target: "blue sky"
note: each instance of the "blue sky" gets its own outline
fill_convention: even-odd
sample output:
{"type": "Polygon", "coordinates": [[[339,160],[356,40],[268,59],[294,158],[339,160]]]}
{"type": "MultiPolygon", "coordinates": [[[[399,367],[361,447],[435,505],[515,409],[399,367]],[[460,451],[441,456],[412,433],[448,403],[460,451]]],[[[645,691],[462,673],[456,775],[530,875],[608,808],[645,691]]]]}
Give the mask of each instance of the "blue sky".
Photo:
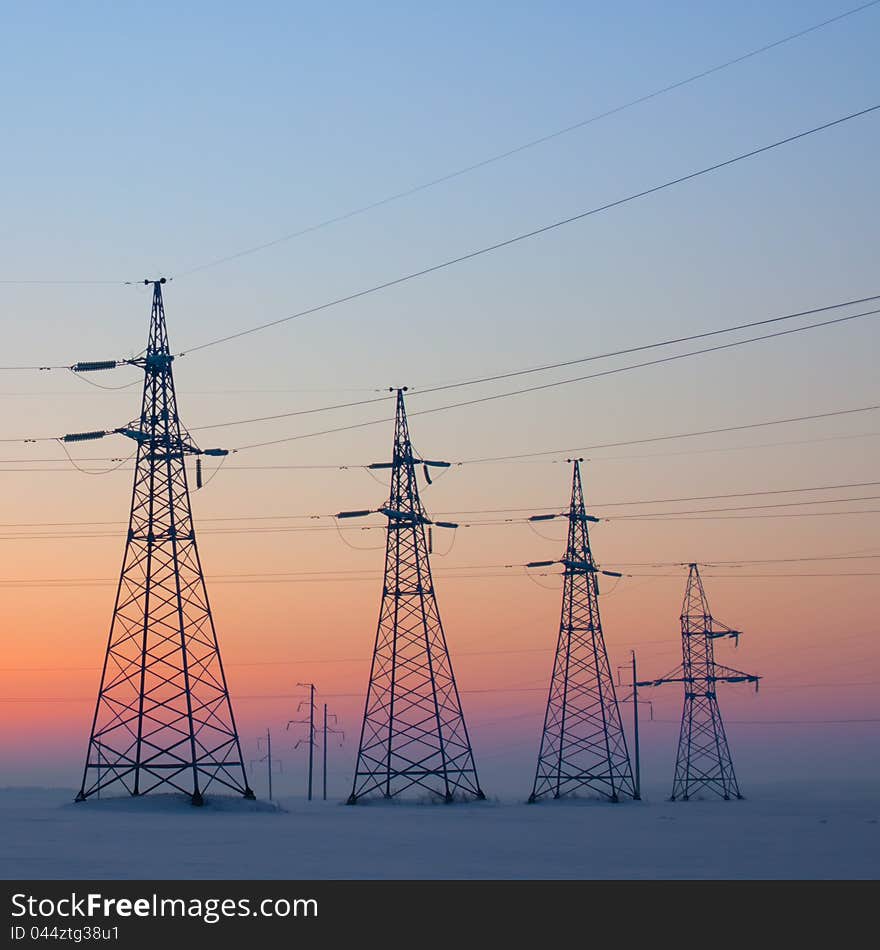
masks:
{"type": "MultiPolygon", "coordinates": [[[[189,5],[8,7],[2,54],[10,78],[0,170],[9,187],[0,229],[4,277],[135,278],[174,273],[338,214],[546,133],[839,12],[842,4],[466,4],[428,13],[403,5],[189,5]]],[[[180,389],[418,386],[770,315],[871,292],[877,199],[873,171],[880,121],[871,117],[477,261],[192,358],[180,389]]],[[[166,289],[173,343],[179,348],[295,311],[616,197],[874,103],[880,92],[875,46],[880,10],[870,10],[697,83],[403,201],[247,258],[180,279],[166,289]]],[[[593,386],[604,415],[635,436],[681,414],[697,424],[705,414],[760,415],[839,402],[844,381],[854,404],[871,388],[870,321],[593,386]],[[709,395],[704,386],[719,382],[725,395],[709,395]]],[[[148,293],[125,287],[3,288],[9,362],[60,362],[130,353],[141,347],[148,293]]],[[[520,401],[515,423],[531,430],[516,436],[504,404],[475,412],[473,431],[438,416],[426,424],[442,439],[454,434],[463,452],[497,431],[499,448],[531,447],[538,431],[564,436],[572,389],[520,401]]],[[[34,424],[83,428],[104,424],[75,400],[65,406],[32,404],[34,424]]],[[[240,416],[221,396],[184,402],[190,425],[240,416]]],[[[299,405],[278,394],[244,400],[257,413],[299,405]]]]}

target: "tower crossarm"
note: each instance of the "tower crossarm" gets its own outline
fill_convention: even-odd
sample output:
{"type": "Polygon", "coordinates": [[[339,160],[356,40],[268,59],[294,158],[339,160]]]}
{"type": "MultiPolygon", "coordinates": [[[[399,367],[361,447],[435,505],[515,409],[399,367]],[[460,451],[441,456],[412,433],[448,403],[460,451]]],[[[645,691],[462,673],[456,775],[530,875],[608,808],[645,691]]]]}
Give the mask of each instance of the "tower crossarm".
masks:
{"type": "Polygon", "coordinates": [[[566,558],[559,562],[565,567],[567,573],[568,572],[575,574],[596,573],[597,569],[595,565],[588,561],[566,558]]]}
{"type": "MultiPolygon", "coordinates": [[[[602,569],[590,561],[565,558],[560,560],[547,560],[531,561],[525,564],[525,568],[538,568],[552,566],[558,564],[565,567],[564,575],[582,575],[601,574],[607,576],[619,578],[623,576],[621,572],[611,571],[602,569]]],[[[443,522],[434,522],[439,525],[444,526],[443,522]]]]}
{"type": "Polygon", "coordinates": [[[714,667],[715,674],[710,678],[714,682],[741,683],[744,682],[755,684],[757,690],[761,676],[747,673],[716,663],[714,667]]]}
{"type": "MultiPolygon", "coordinates": [[[[152,443],[155,451],[163,449],[178,456],[184,455],[222,457],[230,454],[228,449],[218,448],[202,449],[194,443],[189,435],[177,437],[138,428],[136,423],[131,423],[127,426],[119,427],[106,434],[118,434],[131,439],[139,445],[152,443]]],[[[71,437],[65,437],[66,440],[72,441],[71,437]]]]}
{"type": "Polygon", "coordinates": [[[160,451],[164,450],[179,455],[199,455],[203,452],[189,440],[182,437],[176,437],[170,433],[155,432],[138,428],[131,425],[115,429],[114,433],[130,438],[139,445],[151,445],[154,451],[160,451]]]}
{"type": "Polygon", "coordinates": [[[678,667],[661,677],[650,680],[640,681],[635,684],[638,687],[654,687],[672,683],[683,683],[687,681],[684,676],[684,672],[683,668],[680,664],[678,667]]]}
{"type": "Polygon", "coordinates": [[[712,640],[716,639],[733,638],[738,646],[739,637],[742,636],[742,631],[731,627],[718,621],[718,620],[710,616],[705,635],[712,640]]]}
{"type": "MultiPolygon", "coordinates": [[[[447,461],[423,459],[410,454],[403,454],[396,456],[400,463],[405,464],[409,463],[422,465],[431,467],[450,468],[452,463],[447,461]]],[[[375,462],[369,464],[365,467],[371,470],[393,469],[395,462],[375,462]]]]}
{"type": "Polygon", "coordinates": [[[563,518],[576,523],[598,523],[602,520],[599,517],[582,512],[557,512],[553,513],[542,513],[529,516],[527,522],[537,522],[553,520],[559,518],[563,518]]]}
{"type": "Polygon", "coordinates": [[[126,360],[125,364],[137,367],[146,371],[146,372],[156,374],[168,371],[175,358],[173,354],[166,352],[158,351],[160,352],[149,352],[142,356],[126,360]]]}
{"type": "Polygon", "coordinates": [[[387,517],[392,525],[399,524],[409,525],[418,524],[428,525],[432,523],[430,519],[422,512],[412,512],[402,511],[388,507],[384,507],[377,510],[377,513],[381,514],[387,517]]]}
{"type": "Polygon", "coordinates": [[[714,629],[710,631],[705,631],[706,636],[711,639],[716,639],[733,638],[738,646],[739,637],[742,635],[742,631],[729,629],[718,630],[714,629]]]}

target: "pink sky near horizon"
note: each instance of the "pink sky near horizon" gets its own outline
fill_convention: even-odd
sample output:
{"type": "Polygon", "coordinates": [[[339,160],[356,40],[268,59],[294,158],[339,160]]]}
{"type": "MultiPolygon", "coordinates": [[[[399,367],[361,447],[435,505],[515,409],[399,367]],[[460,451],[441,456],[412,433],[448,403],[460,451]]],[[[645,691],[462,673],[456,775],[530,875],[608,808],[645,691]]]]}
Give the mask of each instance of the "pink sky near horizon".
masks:
{"type": "MultiPolygon", "coordinates": [[[[355,752],[375,628],[384,552],[377,548],[354,553],[331,531],[314,534],[227,535],[205,532],[199,545],[246,758],[258,757],[254,739],[271,726],[290,772],[276,781],[283,787],[304,764],[302,750],[293,751],[284,727],[297,713],[298,682],[313,681],[346,730],[346,747],[332,752],[335,792],[341,795],[355,752]],[[246,571],[357,570],[365,574],[285,583],[239,583],[221,577],[246,571]]],[[[528,525],[460,529],[450,555],[438,556],[450,543],[436,532],[435,579],[441,611],[479,766],[481,753],[505,792],[530,781],[558,627],[560,578],[527,577],[523,568],[487,572],[506,576],[459,577],[453,566],[523,564],[526,559],[562,556],[565,524],[542,524],[539,537],[528,525]]],[[[121,536],[92,540],[31,540],[16,547],[26,552],[14,575],[105,579],[100,586],[15,589],[3,598],[2,627],[16,633],[5,649],[0,680],[4,784],[73,784],[78,780],[103,656],[121,550],[121,536]]],[[[736,570],[705,567],[704,580],[714,616],[746,632],[739,647],[718,645],[719,662],[764,676],[758,696],[747,685],[722,688],[722,712],[730,721],[876,718],[880,655],[871,625],[874,581],[870,578],[736,578],[736,570]]],[[[657,576],[604,580],[601,606],[607,644],[613,665],[628,664],[630,648],[638,651],[640,677],[660,676],[680,662],[679,614],[686,569],[663,568],[657,576]]],[[[852,736],[876,737],[876,723],[816,727],[815,746],[803,742],[807,726],[778,724],[757,731],[730,725],[735,760],[755,761],[748,778],[781,778],[807,770],[811,754],[823,759],[845,751],[853,777],[873,776],[873,766],[856,755],[852,736]]],[[[608,566],[637,559],[652,535],[662,535],[665,550],[683,551],[694,536],[687,523],[608,522],[592,528],[594,556],[608,566]]],[[[681,699],[677,686],[642,692],[653,701],[657,724],[644,723],[642,755],[657,782],[671,766],[681,699]]],[[[568,466],[546,466],[554,490],[522,497],[566,502],[568,466]]],[[[111,476],[116,510],[124,511],[127,475],[111,476]]],[[[363,475],[352,474],[368,503],[384,491],[363,475]]],[[[358,545],[381,545],[384,535],[380,529],[353,538],[358,545]]],[[[775,553],[774,538],[764,527],[762,551],[775,553]]],[[[630,734],[630,705],[622,711],[630,734]]],[[[788,572],[792,566],[775,564],[773,571],[788,572]]],[[[196,494],[196,514],[205,501],[196,494]]]]}

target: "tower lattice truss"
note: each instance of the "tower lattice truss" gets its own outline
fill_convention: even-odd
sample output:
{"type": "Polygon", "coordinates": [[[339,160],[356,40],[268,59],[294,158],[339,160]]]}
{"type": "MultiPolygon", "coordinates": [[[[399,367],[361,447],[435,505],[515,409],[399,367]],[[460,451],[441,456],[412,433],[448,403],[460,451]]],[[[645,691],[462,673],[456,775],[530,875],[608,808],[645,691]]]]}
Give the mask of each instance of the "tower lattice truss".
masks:
{"type": "Polygon", "coordinates": [[[423,794],[450,802],[468,798],[483,799],[448,648],[437,605],[429,559],[426,525],[455,526],[432,521],[425,514],[419,495],[415,466],[437,464],[414,458],[407,422],[403,391],[398,389],[392,463],[382,466],[391,469],[391,486],[387,506],[378,511],[388,518],[383,591],[355,775],[349,805],[365,798],[423,794]]]}
{"type": "Polygon", "coordinates": [[[144,357],[131,361],[144,369],[144,385],[141,418],[118,431],[137,442],[137,454],[130,518],[123,562],[88,749],[79,802],[106,790],[141,795],[157,790],[185,792],[199,805],[208,789],[238,793],[251,798],[198,551],[191,509],[185,462],[187,455],[224,454],[221,450],[199,450],[179,422],[160,281],[153,283],[153,299],[148,345],[144,357]]]}
{"type": "Polygon", "coordinates": [[[714,644],[717,639],[732,638],[737,642],[742,633],[720,623],[712,617],[697,564],[690,564],[687,584],[681,615],[682,665],[670,674],[660,679],[639,684],[649,686],[681,682],[684,686],[684,702],[671,800],[688,800],[702,793],[729,799],[742,797],[735,773],[717,698],[717,684],[749,682],[758,686],[760,677],[717,663],[714,656],[714,644]]]}
{"type": "MultiPolygon", "coordinates": [[[[638,798],[600,619],[598,573],[590,545],[588,522],[598,520],[588,515],[585,509],[579,461],[573,463],[572,495],[568,514],[568,543],[563,561],[564,581],[560,627],[534,785],[529,801],[534,802],[547,797],[557,798],[578,793],[618,801],[623,797],[638,798]]],[[[537,566],[554,562],[533,562],[537,566]]]]}

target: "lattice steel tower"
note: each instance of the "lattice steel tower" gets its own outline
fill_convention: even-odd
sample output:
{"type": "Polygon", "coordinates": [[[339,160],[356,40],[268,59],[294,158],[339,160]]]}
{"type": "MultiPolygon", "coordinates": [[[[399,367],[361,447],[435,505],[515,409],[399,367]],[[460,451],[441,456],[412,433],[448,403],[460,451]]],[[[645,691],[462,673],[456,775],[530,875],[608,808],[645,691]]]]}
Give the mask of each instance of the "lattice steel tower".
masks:
{"type": "Polygon", "coordinates": [[[723,638],[733,638],[737,644],[741,633],[718,622],[712,617],[697,565],[691,563],[681,615],[682,665],[670,674],[659,679],[638,684],[644,687],[680,682],[684,684],[684,702],[674,779],[671,800],[687,800],[703,789],[724,799],[742,798],[736,777],[717,699],[716,686],[719,682],[733,683],[754,682],[757,690],[760,677],[717,664],[714,657],[714,641],[723,638]]]}
{"type": "Polygon", "coordinates": [[[568,515],[568,539],[565,557],[559,562],[531,562],[532,568],[561,562],[564,569],[564,582],[560,628],[533,789],[529,799],[531,803],[547,797],[558,798],[578,792],[593,792],[615,803],[623,797],[638,798],[600,619],[598,573],[621,576],[615,572],[600,571],[594,562],[589,540],[588,523],[599,520],[585,512],[579,460],[571,460],[573,464],[572,494],[568,515]]]}
{"type": "MultiPolygon", "coordinates": [[[[403,389],[396,390],[396,417],[392,461],[371,467],[391,469],[391,487],[387,506],[377,510],[388,518],[383,591],[355,775],[349,805],[369,796],[395,797],[409,790],[421,790],[449,802],[465,798],[483,799],[442,624],[439,615],[431,572],[425,526],[457,527],[449,522],[432,522],[425,513],[419,495],[415,466],[448,465],[414,457],[408,429],[403,389]]],[[[339,513],[344,518],[370,513],[363,511],[339,513]]]]}
{"type": "Polygon", "coordinates": [[[195,538],[185,463],[187,455],[226,455],[224,450],[200,450],[181,426],[178,415],[161,288],[164,279],[153,283],[152,313],[146,354],[128,362],[143,368],[145,377],[140,419],[117,431],[138,443],[130,519],[124,557],[78,802],[111,788],[137,796],[159,789],[185,792],[199,806],[207,789],[216,786],[253,798],[247,779],[195,538]]]}

